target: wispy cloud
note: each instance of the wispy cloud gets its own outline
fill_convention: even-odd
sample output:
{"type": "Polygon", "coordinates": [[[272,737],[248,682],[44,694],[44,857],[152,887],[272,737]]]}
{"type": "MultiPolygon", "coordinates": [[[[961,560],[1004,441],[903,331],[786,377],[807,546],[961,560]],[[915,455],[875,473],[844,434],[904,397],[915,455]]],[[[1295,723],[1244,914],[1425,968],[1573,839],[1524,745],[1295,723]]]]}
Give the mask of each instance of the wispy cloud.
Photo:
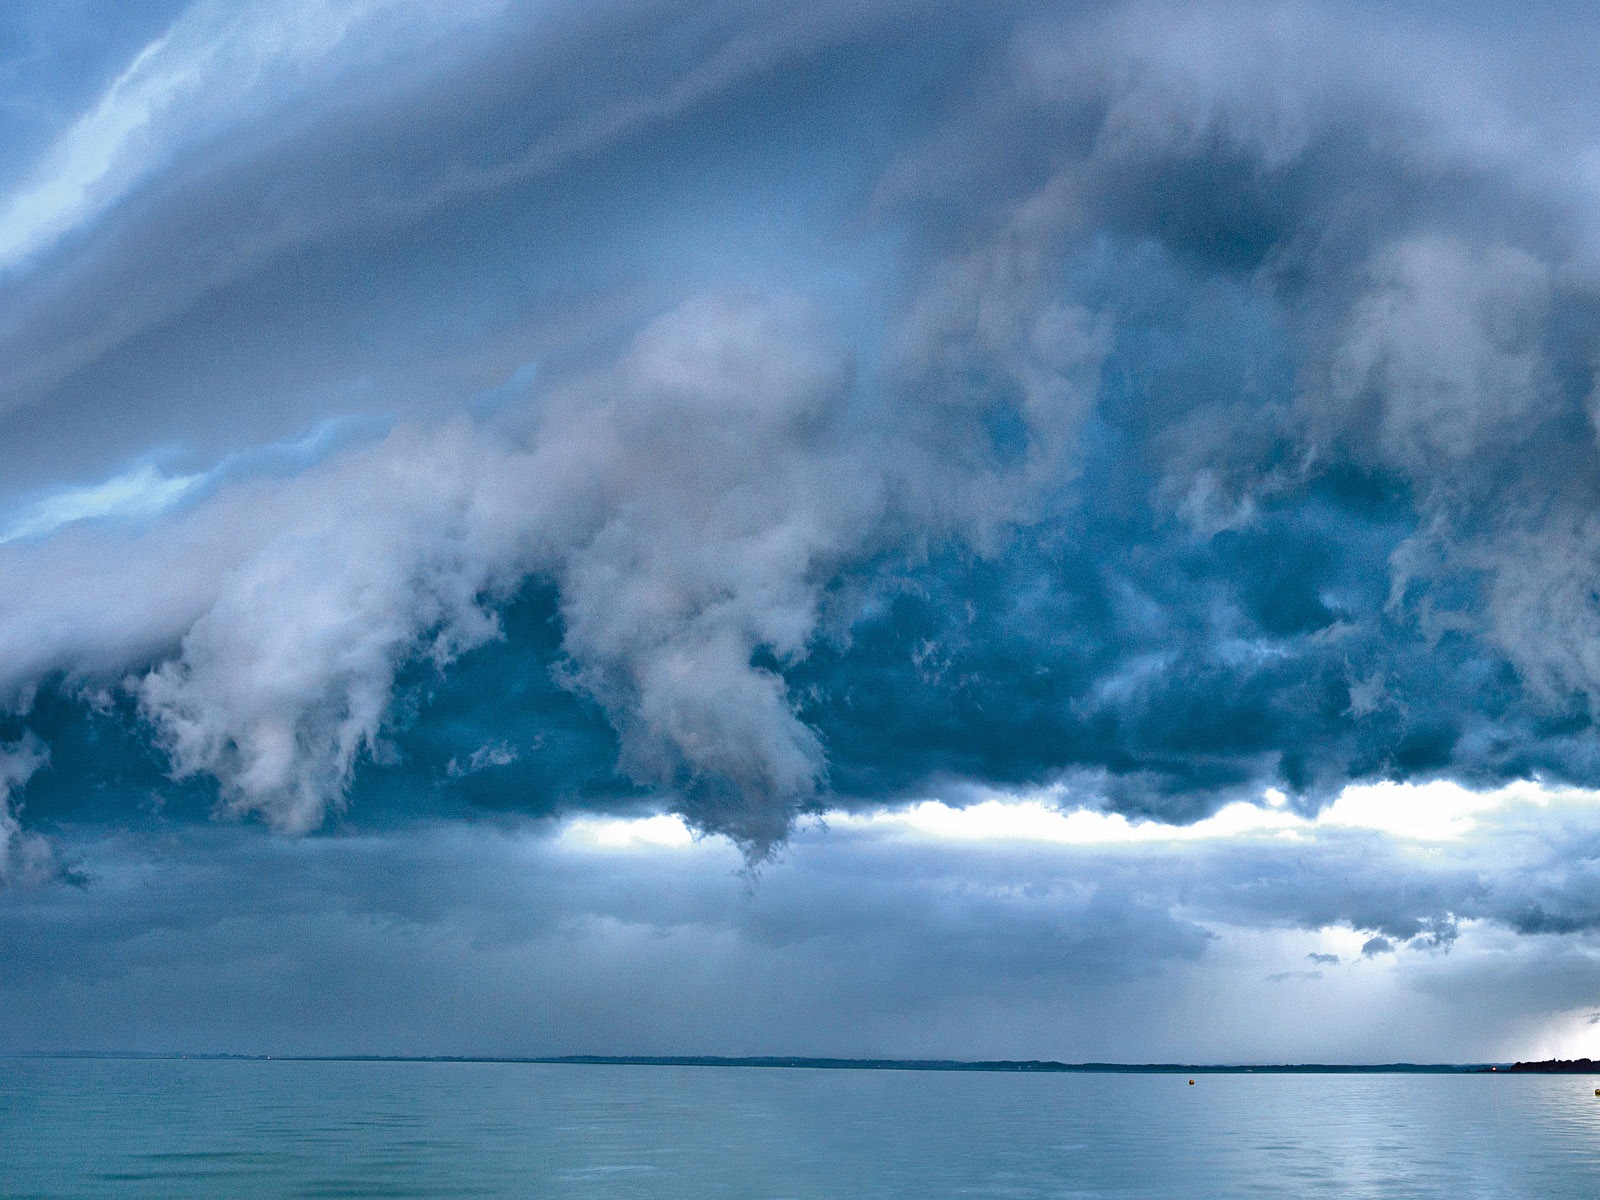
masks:
{"type": "Polygon", "coordinates": [[[155,466],[148,464],[98,485],[61,491],[35,501],[13,514],[11,520],[0,532],[0,543],[42,537],[74,522],[100,518],[144,519],[156,516],[181,500],[198,486],[202,479],[200,475],[168,476],[155,466]]]}
{"type": "Polygon", "coordinates": [[[387,39],[395,28],[417,35],[423,22],[437,25],[426,37],[440,36],[444,27],[482,18],[500,9],[500,3],[477,2],[444,5],[418,0],[285,0],[245,7],[199,0],[162,35],[141,49],[91,106],[42,157],[29,177],[0,202],[0,271],[19,266],[95,218],[180,154],[186,141],[214,134],[245,114],[246,106],[281,107],[352,35],[387,39]]]}

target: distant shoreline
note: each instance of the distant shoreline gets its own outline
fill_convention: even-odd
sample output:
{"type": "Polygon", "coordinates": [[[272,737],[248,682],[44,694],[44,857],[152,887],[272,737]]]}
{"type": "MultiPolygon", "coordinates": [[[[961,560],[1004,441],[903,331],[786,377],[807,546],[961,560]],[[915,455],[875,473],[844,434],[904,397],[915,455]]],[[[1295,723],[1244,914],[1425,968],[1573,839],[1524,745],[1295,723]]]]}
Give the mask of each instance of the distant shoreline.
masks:
{"type": "Polygon", "coordinates": [[[1059,1074],[1064,1073],[1138,1074],[1527,1074],[1531,1073],[1600,1074],[1600,1064],[1587,1059],[1516,1063],[1428,1064],[1402,1063],[1372,1064],[1219,1064],[1067,1062],[1044,1060],[943,1060],[761,1056],[739,1057],[686,1055],[573,1055],[532,1057],[453,1055],[296,1055],[122,1052],[37,1052],[0,1055],[8,1058],[144,1060],[463,1063],[545,1065],[642,1066],[1059,1074]]]}

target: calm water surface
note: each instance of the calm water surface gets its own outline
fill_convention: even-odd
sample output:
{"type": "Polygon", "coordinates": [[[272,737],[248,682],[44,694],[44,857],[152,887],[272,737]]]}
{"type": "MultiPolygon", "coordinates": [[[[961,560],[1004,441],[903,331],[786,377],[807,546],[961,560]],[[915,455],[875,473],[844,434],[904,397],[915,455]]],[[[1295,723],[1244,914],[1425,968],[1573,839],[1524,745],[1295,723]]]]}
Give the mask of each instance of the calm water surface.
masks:
{"type": "Polygon", "coordinates": [[[1194,1087],[1171,1075],[1035,1075],[482,1064],[0,1060],[0,1197],[36,1197],[747,1197],[1282,1197],[1600,1198],[1600,1079],[1590,1077],[1201,1075],[1194,1087]]]}

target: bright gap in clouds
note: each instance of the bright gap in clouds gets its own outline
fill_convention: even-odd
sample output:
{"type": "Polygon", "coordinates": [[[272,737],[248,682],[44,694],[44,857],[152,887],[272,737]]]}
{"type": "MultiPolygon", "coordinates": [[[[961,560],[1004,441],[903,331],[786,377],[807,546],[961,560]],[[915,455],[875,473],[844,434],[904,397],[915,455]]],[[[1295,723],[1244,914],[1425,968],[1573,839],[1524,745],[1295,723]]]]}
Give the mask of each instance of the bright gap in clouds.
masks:
{"type": "MultiPolygon", "coordinates": [[[[1477,792],[1452,781],[1419,783],[1382,782],[1347,786],[1333,803],[1310,818],[1287,810],[1284,794],[1269,788],[1261,803],[1235,801],[1208,818],[1186,825],[1128,818],[1121,814],[1065,807],[1060,788],[1037,794],[984,793],[985,799],[961,807],[930,799],[897,809],[857,812],[834,810],[822,814],[810,827],[813,835],[831,832],[946,843],[1016,842],[1070,846],[1212,842],[1247,838],[1298,841],[1337,831],[1368,831],[1406,842],[1442,844],[1466,838],[1480,828],[1480,818],[1513,815],[1517,809],[1585,809],[1600,805],[1600,791],[1549,788],[1535,781],[1477,792]]],[[[609,849],[685,847],[695,843],[696,835],[676,813],[639,818],[575,818],[562,825],[562,837],[577,844],[609,849]]]]}
{"type": "Polygon", "coordinates": [[[930,799],[904,809],[864,814],[830,813],[827,822],[841,827],[960,841],[1009,840],[1076,845],[1205,841],[1244,837],[1270,837],[1297,840],[1334,830],[1368,830],[1395,838],[1421,842],[1449,842],[1469,835],[1477,826],[1476,817],[1521,806],[1591,805],[1600,800],[1600,792],[1547,789],[1536,783],[1520,783],[1489,791],[1473,791],[1449,780],[1424,783],[1380,783],[1347,786],[1333,803],[1312,818],[1286,810],[1282,794],[1270,788],[1260,804],[1238,800],[1208,818],[1183,826],[1087,809],[1063,810],[1058,792],[1042,798],[997,795],[970,806],[954,807],[930,799]]]}
{"type": "Polygon", "coordinates": [[[562,835],[565,840],[601,849],[616,850],[635,848],[689,847],[695,840],[694,835],[682,818],[674,814],[660,814],[651,817],[628,819],[575,818],[563,824],[562,835]]]}

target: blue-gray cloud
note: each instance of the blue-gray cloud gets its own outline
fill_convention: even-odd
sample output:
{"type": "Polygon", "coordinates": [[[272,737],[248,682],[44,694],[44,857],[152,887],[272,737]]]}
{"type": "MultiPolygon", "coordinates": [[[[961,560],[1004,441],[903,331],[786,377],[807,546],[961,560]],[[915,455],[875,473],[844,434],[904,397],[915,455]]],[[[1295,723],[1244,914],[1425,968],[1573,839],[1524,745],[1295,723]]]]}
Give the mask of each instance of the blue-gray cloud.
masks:
{"type": "Polygon", "coordinates": [[[51,750],[25,815],[222,809],[303,833],[339,811],[374,825],[406,815],[666,804],[762,855],[810,808],[876,805],[935,789],[1067,782],[1074,800],[1184,822],[1276,785],[1308,812],[1357,779],[1600,780],[1594,359],[1597,303],[1589,66],[1565,59],[1530,81],[1531,42],[1436,14],[1326,5],[1087,5],[559,6],[304,2],[239,15],[205,3],[163,16],[141,54],[82,50],[78,84],[12,136],[30,166],[7,174],[0,218],[0,463],[10,539],[0,545],[0,682],[11,740],[30,730],[51,750]],[[282,452],[316,428],[363,429],[298,453],[282,452]]]}

